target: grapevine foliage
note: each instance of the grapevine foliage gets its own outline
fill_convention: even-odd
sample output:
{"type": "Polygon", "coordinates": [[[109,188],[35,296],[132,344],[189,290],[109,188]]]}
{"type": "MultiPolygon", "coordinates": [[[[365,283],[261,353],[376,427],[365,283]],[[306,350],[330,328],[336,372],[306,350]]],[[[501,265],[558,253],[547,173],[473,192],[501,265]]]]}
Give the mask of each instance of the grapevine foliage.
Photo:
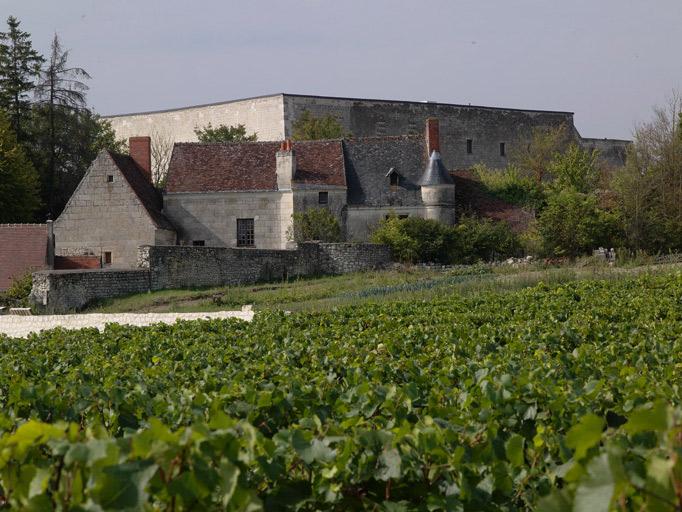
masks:
{"type": "Polygon", "coordinates": [[[109,326],[106,330],[52,331],[22,339],[0,338],[0,507],[30,510],[484,510],[675,510],[682,498],[682,437],[680,408],[682,373],[682,273],[609,282],[587,281],[551,287],[541,285],[514,293],[442,298],[420,303],[400,302],[342,308],[325,314],[262,313],[249,324],[237,320],[189,322],[143,328],[109,326]]]}

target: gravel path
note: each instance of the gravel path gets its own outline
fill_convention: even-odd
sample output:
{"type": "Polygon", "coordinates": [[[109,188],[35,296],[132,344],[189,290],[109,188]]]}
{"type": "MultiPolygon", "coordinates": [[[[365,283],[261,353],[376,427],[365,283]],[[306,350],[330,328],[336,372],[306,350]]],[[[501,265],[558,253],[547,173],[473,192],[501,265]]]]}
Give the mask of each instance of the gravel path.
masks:
{"type": "Polygon", "coordinates": [[[241,311],[230,311],[187,313],[160,313],[138,314],[133,313],[103,314],[46,315],[36,316],[24,316],[4,315],[0,316],[0,334],[5,334],[11,337],[24,337],[31,333],[61,327],[68,329],[78,329],[88,327],[95,327],[102,330],[106,324],[115,323],[124,325],[143,326],[159,323],[173,324],[177,320],[188,320],[226,318],[238,318],[248,321],[252,320],[254,313],[249,308],[245,308],[241,311]]]}

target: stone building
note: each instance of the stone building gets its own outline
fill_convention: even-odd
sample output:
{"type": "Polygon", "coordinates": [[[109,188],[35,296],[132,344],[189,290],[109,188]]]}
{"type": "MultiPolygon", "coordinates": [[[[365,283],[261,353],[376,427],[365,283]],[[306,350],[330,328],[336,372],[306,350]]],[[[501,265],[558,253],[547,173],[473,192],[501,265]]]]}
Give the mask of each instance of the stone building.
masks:
{"type": "Polygon", "coordinates": [[[104,151],[99,154],[76,189],[59,218],[54,222],[55,252],[58,257],[83,257],[92,256],[101,261],[101,266],[136,267],[138,246],[143,245],[175,245],[177,236],[172,225],[162,213],[163,203],[161,194],[151,184],[151,166],[149,137],[130,138],[130,156],[104,151]]]}
{"type": "Polygon", "coordinates": [[[391,213],[401,216],[417,216],[455,223],[455,186],[440,157],[439,120],[428,119],[424,135],[369,137],[329,141],[227,143],[223,144],[176,143],[171,160],[164,200],[164,213],[177,230],[179,243],[183,245],[205,245],[231,247],[255,247],[265,249],[283,249],[291,245],[287,235],[291,226],[293,213],[316,207],[326,208],[337,218],[348,241],[365,241],[378,222],[391,213]]]}
{"type": "Polygon", "coordinates": [[[533,129],[565,125],[576,141],[586,148],[598,148],[607,162],[615,166],[622,165],[628,140],[582,138],[575,125],[573,113],[565,112],[450,104],[443,103],[332,97],[289,94],[276,94],[267,96],[159,111],[107,116],[119,137],[126,138],[142,134],[169,139],[174,142],[191,142],[197,140],[194,129],[210,123],[214,126],[244,124],[249,133],[257,133],[259,141],[279,141],[292,137],[293,122],[306,110],[317,116],[332,114],[356,138],[379,136],[415,135],[420,133],[426,119],[433,117],[440,119],[444,159],[452,169],[466,169],[477,163],[483,163],[493,168],[506,167],[508,156],[516,145],[528,143],[533,129]]]}

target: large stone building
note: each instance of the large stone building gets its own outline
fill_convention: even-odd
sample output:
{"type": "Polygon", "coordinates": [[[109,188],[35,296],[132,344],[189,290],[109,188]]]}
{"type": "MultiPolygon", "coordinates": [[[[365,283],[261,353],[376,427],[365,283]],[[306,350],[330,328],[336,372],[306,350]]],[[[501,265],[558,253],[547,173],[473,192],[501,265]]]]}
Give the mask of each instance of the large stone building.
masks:
{"type": "Polygon", "coordinates": [[[107,116],[119,137],[126,138],[139,135],[149,135],[178,142],[192,142],[197,140],[194,130],[210,123],[214,126],[243,124],[249,133],[256,133],[259,141],[279,141],[292,137],[293,122],[306,110],[317,116],[331,114],[355,137],[414,135],[420,133],[427,118],[434,117],[440,120],[444,159],[453,169],[466,169],[477,163],[483,163],[493,168],[506,167],[509,153],[516,145],[528,143],[533,128],[566,125],[576,141],[585,147],[599,149],[604,159],[614,165],[622,165],[628,141],[611,139],[594,139],[582,138],[574,124],[573,113],[565,112],[449,104],[444,103],[331,97],[288,94],[277,94],[266,96],[159,111],[107,116]]]}
{"type": "Polygon", "coordinates": [[[348,140],[227,143],[219,144],[177,143],[174,148],[163,198],[152,186],[150,172],[150,137],[138,137],[130,139],[130,156],[103,151],[93,163],[55,224],[56,252],[58,256],[99,256],[104,266],[131,267],[137,266],[137,248],[142,245],[183,245],[283,249],[291,247],[292,214],[312,208],[326,208],[337,218],[347,240],[364,242],[380,220],[392,213],[401,216],[417,216],[451,223],[455,222],[455,185],[441,158],[438,119],[428,119],[423,134],[356,138],[348,140]]]}

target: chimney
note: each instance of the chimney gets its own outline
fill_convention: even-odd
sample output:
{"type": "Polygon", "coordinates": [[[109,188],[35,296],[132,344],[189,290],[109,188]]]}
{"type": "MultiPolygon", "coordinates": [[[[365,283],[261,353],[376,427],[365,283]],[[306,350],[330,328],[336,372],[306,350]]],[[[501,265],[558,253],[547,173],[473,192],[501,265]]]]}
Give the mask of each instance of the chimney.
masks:
{"type": "Polygon", "coordinates": [[[428,118],[426,121],[426,132],[425,136],[428,155],[430,157],[434,150],[440,153],[439,119],[435,118],[428,118]]]}
{"type": "Polygon", "coordinates": [[[141,168],[149,182],[152,183],[151,162],[151,138],[148,136],[141,136],[137,137],[129,137],[129,155],[137,164],[141,168]]]}
{"type": "Polygon", "coordinates": [[[279,151],[276,154],[276,173],[278,190],[291,190],[292,184],[296,169],[296,160],[291,141],[287,139],[281,143],[279,151]]]}

